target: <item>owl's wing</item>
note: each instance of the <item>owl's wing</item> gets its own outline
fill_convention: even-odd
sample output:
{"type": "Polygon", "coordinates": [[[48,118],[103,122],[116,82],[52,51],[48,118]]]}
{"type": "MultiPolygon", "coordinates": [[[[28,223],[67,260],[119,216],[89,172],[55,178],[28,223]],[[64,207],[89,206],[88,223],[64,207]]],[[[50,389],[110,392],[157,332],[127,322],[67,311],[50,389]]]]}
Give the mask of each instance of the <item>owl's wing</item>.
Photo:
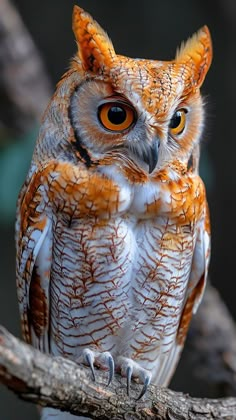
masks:
{"type": "Polygon", "coordinates": [[[49,291],[52,243],[52,237],[51,222],[45,214],[34,212],[33,214],[29,211],[30,206],[26,207],[28,202],[27,195],[31,193],[26,191],[23,195],[23,199],[19,200],[19,218],[16,224],[17,254],[16,274],[17,282],[17,291],[24,339],[29,343],[33,344],[37,348],[44,352],[48,352],[49,343],[48,338],[49,306],[49,291]]]}
{"type": "Polygon", "coordinates": [[[193,257],[190,276],[186,293],[186,297],[176,338],[175,344],[166,358],[163,354],[163,362],[161,368],[157,372],[154,379],[154,383],[158,384],[162,384],[162,386],[167,386],[175,370],[181,354],[191,318],[194,312],[195,314],[202,299],[205,288],[207,278],[210,255],[210,239],[209,216],[208,208],[206,206],[206,213],[204,218],[199,223],[197,230],[197,237],[193,257]]]}
{"type": "Polygon", "coordinates": [[[205,288],[207,279],[210,256],[210,238],[209,215],[209,210],[206,204],[206,210],[205,217],[200,221],[197,232],[197,237],[192,263],[190,278],[187,291],[186,298],[187,298],[181,320],[183,323],[183,318],[187,316],[189,310],[190,319],[191,319],[191,315],[196,313],[199,306],[201,302],[205,288]]]}

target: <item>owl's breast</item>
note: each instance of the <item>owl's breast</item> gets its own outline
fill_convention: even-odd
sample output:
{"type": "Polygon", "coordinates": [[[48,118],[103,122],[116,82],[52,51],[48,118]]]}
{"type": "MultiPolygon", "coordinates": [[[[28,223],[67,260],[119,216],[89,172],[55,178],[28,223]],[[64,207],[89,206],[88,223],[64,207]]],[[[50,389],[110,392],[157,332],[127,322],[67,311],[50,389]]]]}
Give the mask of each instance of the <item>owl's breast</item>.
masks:
{"type": "MultiPolygon", "coordinates": [[[[58,172],[50,182],[50,193],[55,196],[49,201],[56,203],[53,219],[53,249],[51,279],[52,349],[54,353],[77,357],[84,347],[97,348],[141,360],[146,358],[146,351],[148,347],[154,361],[159,352],[168,350],[173,344],[178,327],[191,268],[192,258],[196,235],[194,226],[187,217],[181,224],[176,216],[174,196],[164,183],[147,182],[143,185],[134,185],[118,175],[111,177],[85,171],[77,176],[76,171],[65,163],[63,171],[58,172]]],[[[183,203],[187,203],[182,189],[179,196],[183,203]]],[[[187,213],[183,208],[183,215],[187,213]]]]}
{"type": "Polygon", "coordinates": [[[165,219],[152,221],[136,219],[128,214],[100,221],[95,218],[76,220],[70,227],[66,226],[63,218],[58,217],[54,224],[53,252],[51,276],[52,351],[56,354],[64,354],[70,357],[78,357],[84,347],[93,348],[133,357],[140,361],[147,356],[147,348],[154,356],[163,350],[167,351],[173,343],[176,334],[185,296],[186,286],[190,272],[194,238],[181,234],[176,238],[177,229],[165,219]]]}

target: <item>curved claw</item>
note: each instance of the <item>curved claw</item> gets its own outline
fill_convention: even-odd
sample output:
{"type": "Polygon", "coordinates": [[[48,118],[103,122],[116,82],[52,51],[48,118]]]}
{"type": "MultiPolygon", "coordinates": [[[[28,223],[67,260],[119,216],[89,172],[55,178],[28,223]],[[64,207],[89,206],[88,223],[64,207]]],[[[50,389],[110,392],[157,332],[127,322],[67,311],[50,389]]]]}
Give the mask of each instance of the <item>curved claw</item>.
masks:
{"type": "Polygon", "coordinates": [[[128,365],[126,373],[127,375],[127,394],[129,397],[130,393],[130,386],[131,380],[133,369],[130,365],[129,367],[128,365]]]}
{"type": "Polygon", "coordinates": [[[91,369],[92,375],[94,382],[96,381],[94,366],[94,359],[91,354],[92,353],[86,353],[85,357],[88,364],[91,369]]]}
{"type": "Polygon", "coordinates": [[[151,380],[151,376],[146,376],[143,387],[139,396],[136,400],[137,400],[137,401],[141,399],[142,397],[146,392],[149,384],[150,384],[151,380]]]}
{"type": "Polygon", "coordinates": [[[108,381],[107,386],[109,386],[114,376],[115,367],[114,362],[114,360],[112,356],[110,354],[108,358],[109,370],[109,377],[108,381]]]}

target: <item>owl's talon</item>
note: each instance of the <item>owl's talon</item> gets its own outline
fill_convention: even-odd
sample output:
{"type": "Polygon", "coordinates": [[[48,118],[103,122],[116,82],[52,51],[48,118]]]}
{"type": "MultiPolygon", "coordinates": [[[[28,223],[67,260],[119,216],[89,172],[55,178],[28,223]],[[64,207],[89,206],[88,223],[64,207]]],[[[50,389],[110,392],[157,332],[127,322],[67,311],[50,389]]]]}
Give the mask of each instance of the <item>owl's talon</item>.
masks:
{"type": "Polygon", "coordinates": [[[141,399],[146,392],[149,384],[150,384],[151,380],[151,375],[147,375],[149,376],[146,376],[143,387],[139,396],[136,400],[137,400],[137,401],[141,399]]]}
{"type": "Polygon", "coordinates": [[[94,382],[96,381],[94,365],[94,356],[93,352],[92,352],[88,350],[87,350],[85,354],[85,358],[87,363],[91,370],[92,374],[92,375],[94,382]]]}
{"type": "Polygon", "coordinates": [[[82,353],[77,360],[78,363],[82,363],[85,364],[90,367],[92,374],[93,380],[96,381],[95,371],[94,366],[101,367],[101,368],[109,371],[109,376],[107,386],[109,386],[114,376],[115,369],[115,365],[114,360],[110,352],[107,351],[103,352],[98,351],[89,349],[90,348],[86,348],[84,349],[83,349],[82,353]]]}
{"type": "Polygon", "coordinates": [[[109,377],[107,386],[109,386],[114,376],[115,367],[114,363],[114,359],[113,359],[112,355],[110,355],[108,356],[109,372],[109,377]]]}
{"type": "Polygon", "coordinates": [[[126,373],[127,377],[127,394],[129,397],[130,393],[130,388],[131,380],[133,369],[130,365],[129,367],[128,365],[126,373]]]}
{"type": "Polygon", "coordinates": [[[138,364],[138,363],[133,360],[132,359],[120,356],[121,357],[118,357],[116,365],[120,369],[121,373],[121,375],[126,377],[127,383],[127,394],[129,397],[130,391],[131,381],[132,377],[137,378],[139,382],[143,384],[143,386],[140,394],[136,400],[137,400],[141,399],[146,392],[149,384],[150,384],[152,376],[152,373],[138,364]]]}

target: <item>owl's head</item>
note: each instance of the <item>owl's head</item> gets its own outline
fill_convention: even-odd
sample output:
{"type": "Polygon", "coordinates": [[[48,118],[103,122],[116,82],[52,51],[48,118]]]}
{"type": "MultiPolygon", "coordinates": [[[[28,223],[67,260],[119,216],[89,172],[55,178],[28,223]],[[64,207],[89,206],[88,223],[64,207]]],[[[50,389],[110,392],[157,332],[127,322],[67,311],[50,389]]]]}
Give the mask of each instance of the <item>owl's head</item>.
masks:
{"type": "Polygon", "coordinates": [[[116,164],[117,156],[127,159],[151,176],[160,169],[177,161],[187,166],[192,154],[198,143],[202,132],[204,115],[200,89],[210,65],[212,57],[212,47],[209,31],[206,25],[201,29],[178,50],[175,59],[171,61],[162,61],[134,59],[116,54],[113,46],[107,35],[91,16],[76,5],[73,14],[73,28],[79,50],[71,62],[71,67],[61,81],[44,118],[44,123],[40,136],[41,140],[46,137],[52,154],[56,155],[60,154],[65,159],[69,158],[75,162],[82,161],[87,167],[103,160],[116,164]]]}

